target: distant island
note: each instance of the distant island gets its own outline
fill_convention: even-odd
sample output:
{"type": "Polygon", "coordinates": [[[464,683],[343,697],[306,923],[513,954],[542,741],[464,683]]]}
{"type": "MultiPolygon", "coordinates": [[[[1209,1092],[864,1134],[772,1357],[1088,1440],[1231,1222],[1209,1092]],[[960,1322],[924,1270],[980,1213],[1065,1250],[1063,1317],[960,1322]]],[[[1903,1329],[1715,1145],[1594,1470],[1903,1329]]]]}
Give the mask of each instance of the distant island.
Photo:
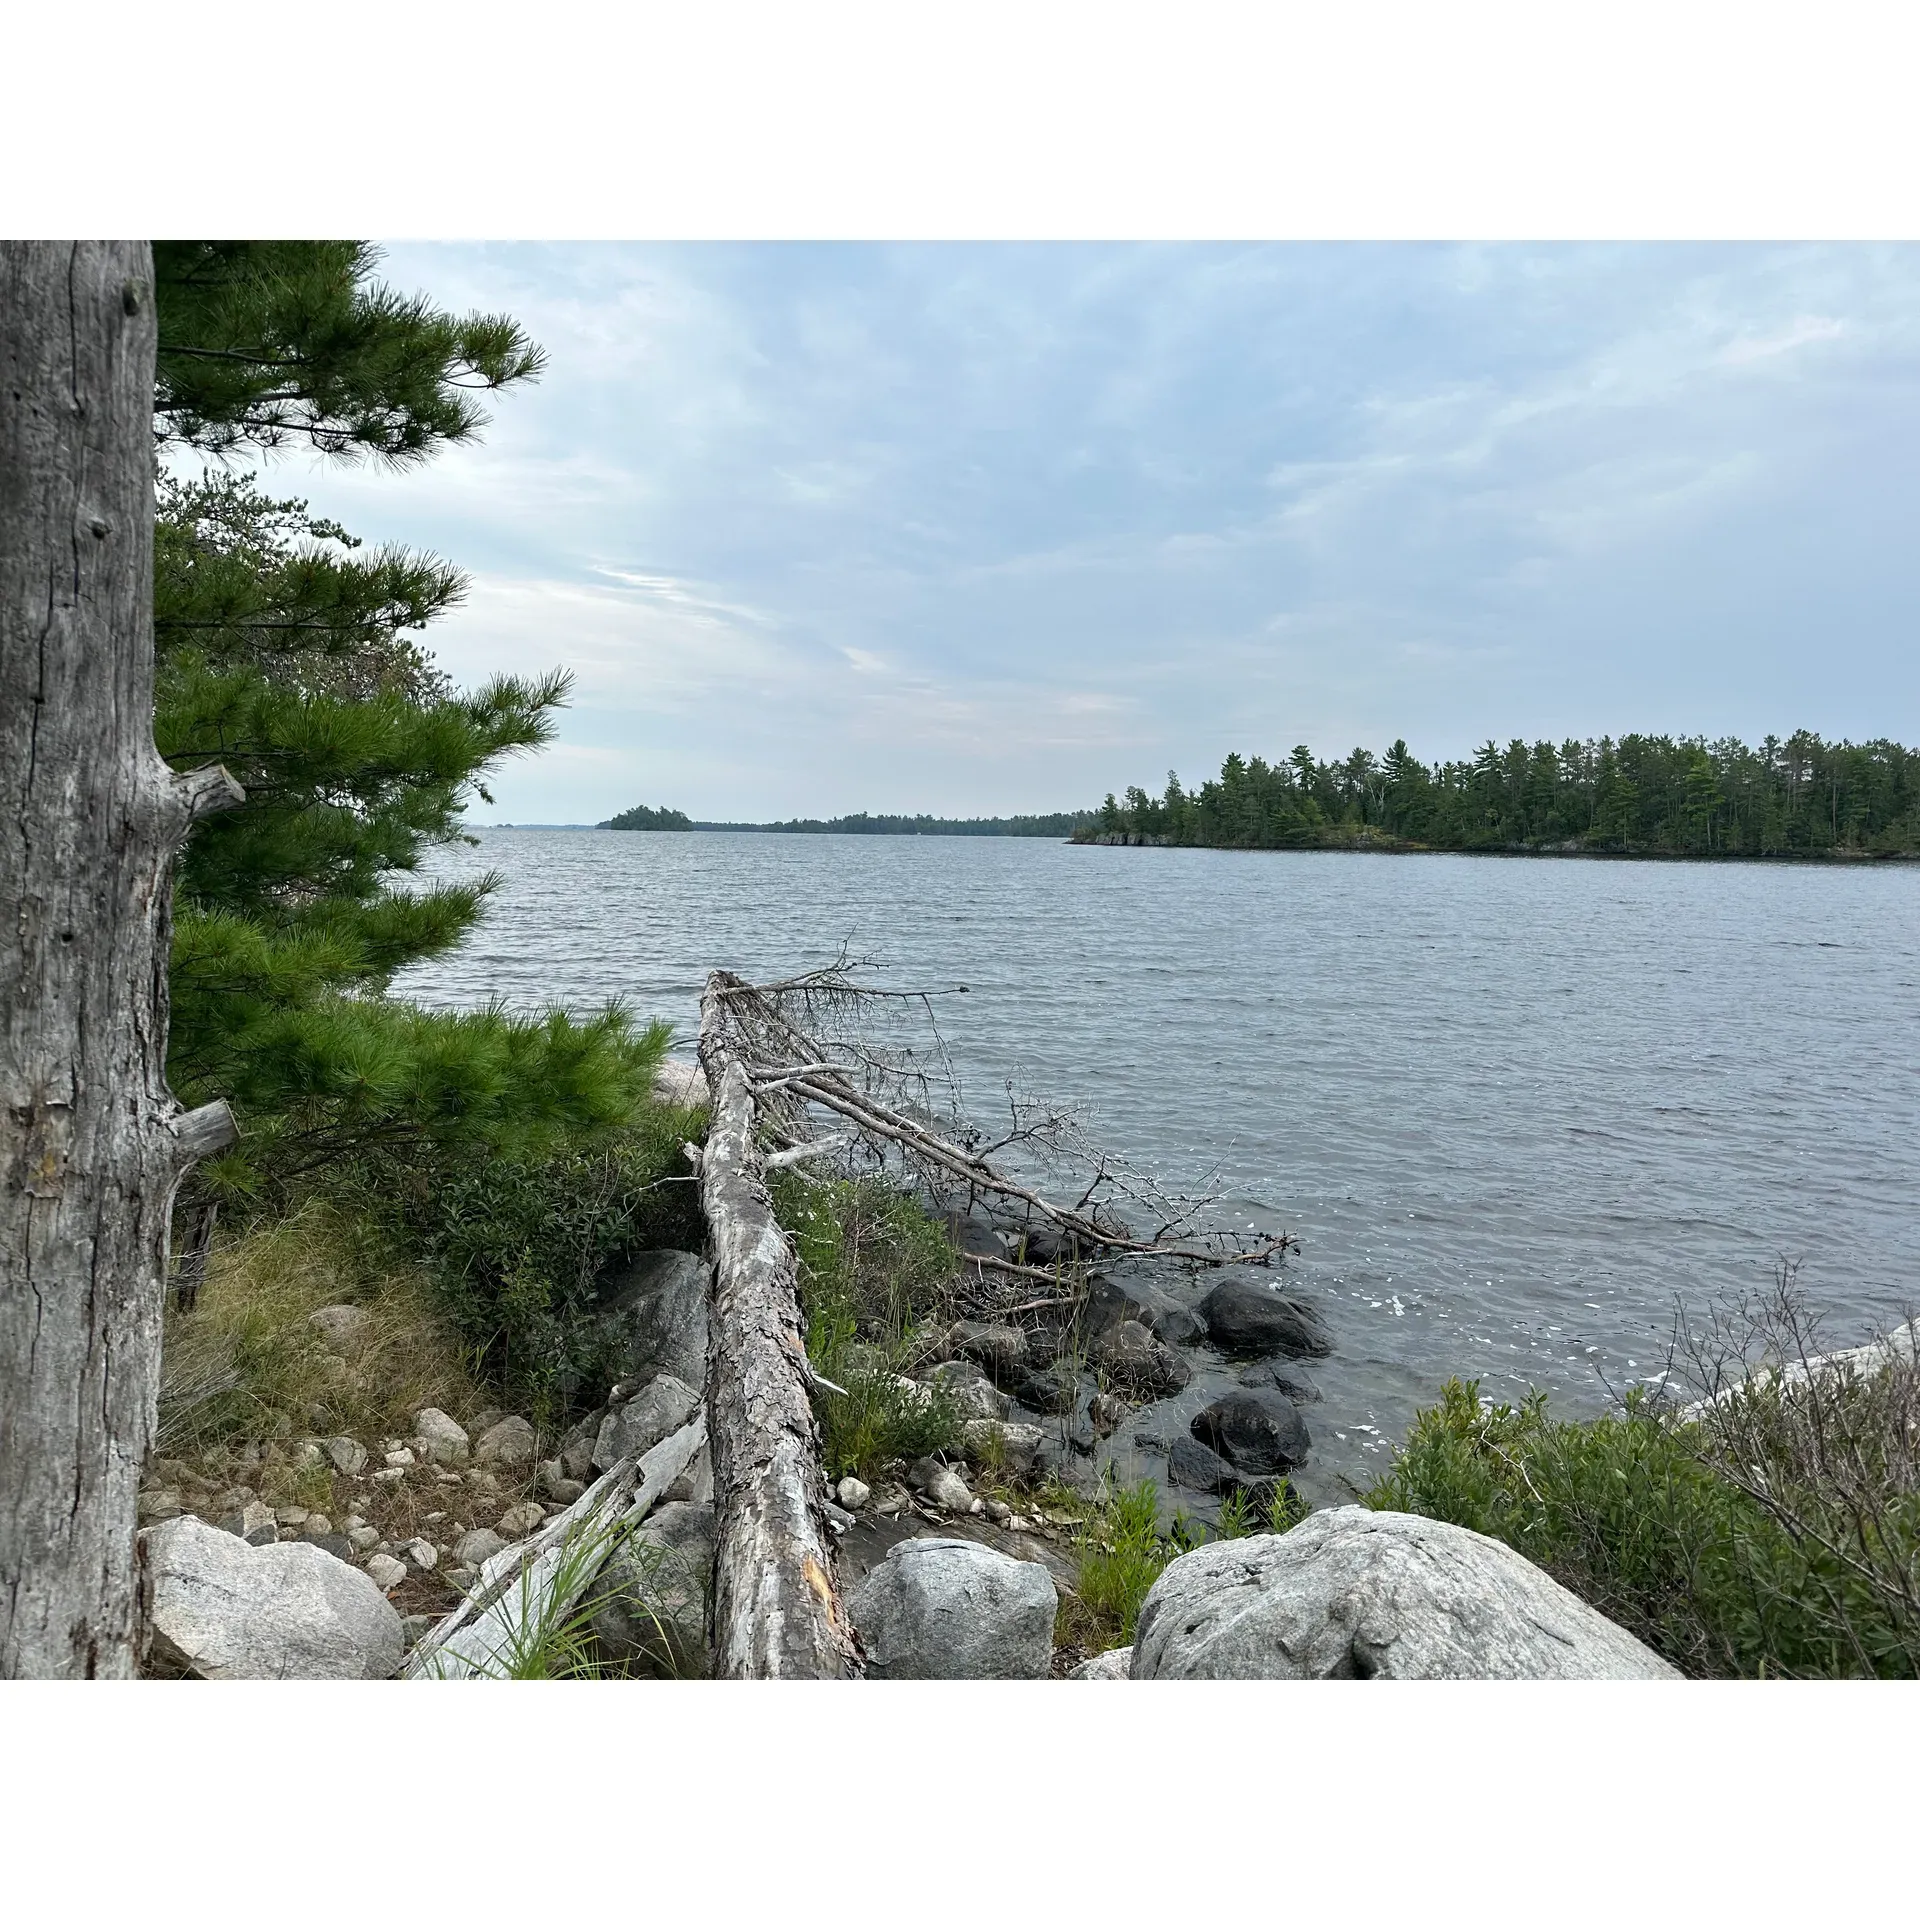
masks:
{"type": "Polygon", "coordinates": [[[863,812],[829,819],[798,819],[768,823],[693,821],[677,810],[636,806],[599,825],[614,830],[866,835],[910,835],[976,837],[1033,837],[1067,839],[1097,818],[1093,811],[969,819],[944,819],[926,815],[870,815],[863,812]]]}
{"type": "Polygon", "coordinates": [[[692,831],[694,825],[683,812],[666,808],[656,809],[637,804],[607,821],[598,823],[600,827],[618,831],[692,831]]]}
{"type": "Polygon", "coordinates": [[[1751,748],[1737,740],[1648,736],[1484,745],[1471,759],[1424,765],[1398,739],[1383,757],[1358,748],[1343,761],[1318,761],[1305,745],[1275,763],[1230,753],[1218,776],[1189,793],[1174,774],[1157,800],[1137,786],[1106,803],[1071,836],[1081,843],[1260,849],[1316,848],[1742,857],[1920,857],[1920,753],[1888,740],[1833,743],[1804,731],[1751,748]]]}

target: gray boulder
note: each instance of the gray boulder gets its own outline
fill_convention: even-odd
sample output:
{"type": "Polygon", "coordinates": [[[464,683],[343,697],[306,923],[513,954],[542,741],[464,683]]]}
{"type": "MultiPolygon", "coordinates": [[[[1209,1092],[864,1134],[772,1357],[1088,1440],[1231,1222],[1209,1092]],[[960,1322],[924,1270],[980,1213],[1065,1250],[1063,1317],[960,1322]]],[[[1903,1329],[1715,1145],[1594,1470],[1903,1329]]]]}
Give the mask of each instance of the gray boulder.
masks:
{"type": "Polygon", "coordinates": [[[623,1457],[645,1452],[686,1423],[700,1405],[699,1395],[679,1377],[663,1372],[640,1392],[605,1415],[591,1456],[591,1465],[605,1473],[623,1457]]]}
{"type": "Polygon", "coordinates": [[[1306,1463],[1311,1440],[1305,1423],[1293,1402],[1279,1392],[1240,1389],[1225,1396],[1197,1414],[1191,1424],[1192,1435],[1241,1470],[1256,1475],[1273,1475],[1306,1463]]]}
{"type": "Polygon", "coordinates": [[[1214,1678],[1680,1678],[1675,1668],[1502,1543],[1422,1516],[1349,1507],[1321,1510],[1284,1534],[1213,1542],[1176,1559],[1156,1581],[1141,1610],[1132,1672],[1139,1679],[1214,1678]]]}
{"type": "Polygon", "coordinates": [[[928,1370],[926,1377],[928,1383],[943,1387],[965,1414],[973,1419],[1004,1420],[1012,1410],[1012,1401],[994,1386],[980,1366],[969,1360],[957,1359],[941,1363],[928,1370]]]}
{"type": "Polygon", "coordinates": [[[153,1658],[156,1671],[209,1679],[383,1679],[395,1672],[405,1652],[401,1618],[369,1575],[308,1541],[252,1547],[232,1534],[185,1514],[143,1533],[153,1585],[153,1658]]]}
{"type": "Polygon", "coordinates": [[[1316,1310],[1308,1300],[1282,1289],[1278,1282],[1263,1284],[1235,1275],[1219,1282],[1202,1301],[1199,1309],[1213,1344],[1230,1353],[1259,1357],[1276,1354],[1321,1357],[1333,1350],[1316,1310]]]}
{"type": "Polygon", "coordinates": [[[441,1409],[428,1407],[416,1413],[414,1424],[415,1441],[428,1458],[441,1465],[466,1464],[469,1452],[469,1436],[467,1431],[441,1409]]]}
{"type": "Polygon", "coordinates": [[[1013,1558],[972,1541],[943,1537],[923,1537],[897,1543],[848,1600],[848,1613],[866,1652],[869,1679],[1041,1679],[1049,1676],[1057,1598],[1052,1577],[1043,1566],[1013,1558]]]}
{"type": "Polygon", "coordinates": [[[708,1312],[711,1272],[707,1262],[694,1253],[668,1250],[643,1253],[604,1280],[595,1320],[617,1336],[624,1354],[620,1371],[631,1374],[669,1373],[683,1381],[705,1384],[707,1364],[708,1312]]]}
{"type": "Polygon", "coordinates": [[[481,1434],[473,1449],[475,1466],[485,1469],[497,1466],[513,1469],[529,1466],[537,1455],[536,1439],[532,1425],[521,1416],[510,1415],[489,1425],[481,1434]]]}
{"type": "Polygon", "coordinates": [[[1077,1665],[1067,1677],[1073,1680],[1107,1681],[1131,1679],[1131,1666],[1134,1650],[1132,1646],[1123,1646],[1090,1658],[1077,1665]]]}
{"type": "Polygon", "coordinates": [[[708,1671],[706,1617],[714,1561],[715,1515],[711,1505],[681,1501],[656,1507],[639,1532],[612,1555],[590,1590],[587,1604],[600,1657],[638,1678],[699,1678],[708,1671]]]}

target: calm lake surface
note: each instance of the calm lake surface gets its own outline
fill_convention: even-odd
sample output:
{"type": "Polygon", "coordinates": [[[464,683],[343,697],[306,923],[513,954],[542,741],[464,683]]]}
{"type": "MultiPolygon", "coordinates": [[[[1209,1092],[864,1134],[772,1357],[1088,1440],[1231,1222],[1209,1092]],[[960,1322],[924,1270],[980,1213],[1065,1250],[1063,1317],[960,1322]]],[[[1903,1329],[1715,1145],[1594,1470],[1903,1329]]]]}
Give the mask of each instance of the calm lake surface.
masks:
{"type": "Polygon", "coordinates": [[[843,942],[887,961],[890,985],[969,987],[938,1007],[973,1104],[990,1109],[1005,1078],[1079,1107],[1098,1138],[1178,1187],[1217,1167],[1239,1196],[1233,1215],[1298,1236],[1297,1283],[1318,1297],[1340,1351],[1316,1368],[1315,1465],[1299,1479],[1318,1498],[1369,1479],[1418,1406],[1455,1372],[1504,1397],[1538,1384],[1564,1412],[1603,1408],[1612,1388],[1661,1378],[1676,1307],[1765,1283],[1779,1258],[1796,1259],[1835,1336],[1856,1337],[1920,1299],[1920,870],[1082,848],[1047,841],[497,830],[435,856],[431,872],[503,874],[486,926],[450,961],[409,971],[395,989],[431,1005],[624,999],[691,1036],[709,967],[771,978],[832,958],[843,942]]]}

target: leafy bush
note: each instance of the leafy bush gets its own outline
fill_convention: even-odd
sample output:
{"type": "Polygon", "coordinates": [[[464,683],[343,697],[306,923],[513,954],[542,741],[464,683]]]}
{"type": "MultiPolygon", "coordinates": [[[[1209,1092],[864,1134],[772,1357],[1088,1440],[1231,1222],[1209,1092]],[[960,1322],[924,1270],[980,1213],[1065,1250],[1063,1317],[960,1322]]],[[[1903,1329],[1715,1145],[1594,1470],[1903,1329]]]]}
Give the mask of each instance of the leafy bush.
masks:
{"type": "MultiPolygon", "coordinates": [[[[1453,1380],[1437,1405],[1421,1413],[1390,1470],[1364,1497],[1370,1507],[1421,1513],[1503,1540],[1686,1671],[1697,1676],[1913,1677],[1920,1669],[1920,1640],[1859,1569],[1812,1531],[1791,1529],[1731,1478],[1711,1427],[1652,1411],[1641,1396],[1630,1396],[1622,1415],[1590,1422],[1554,1421],[1537,1393],[1517,1407],[1482,1402],[1477,1383],[1453,1380]]],[[[1910,1494],[1888,1505],[1881,1524],[1912,1561],[1920,1510],[1910,1494]]],[[[1802,1465],[1796,1486],[1777,1489],[1801,1509],[1820,1506],[1821,1487],[1802,1465]]]]}
{"type": "Polygon", "coordinates": [[[611,1385],[618,1359],[610,1337],[596,1328],[594,1313],[602,1277],[616,1264],[646,1249],[702,1244],[696,1181],[682,1148],[704,1137],[705,1114],[655,1103],[603,1144],[536,1157],[469,1159],[413,1195],[407,1230],[425,1254],[444,1313],[472,1351],[475,1364],[552,1420],[611,1385]]]}

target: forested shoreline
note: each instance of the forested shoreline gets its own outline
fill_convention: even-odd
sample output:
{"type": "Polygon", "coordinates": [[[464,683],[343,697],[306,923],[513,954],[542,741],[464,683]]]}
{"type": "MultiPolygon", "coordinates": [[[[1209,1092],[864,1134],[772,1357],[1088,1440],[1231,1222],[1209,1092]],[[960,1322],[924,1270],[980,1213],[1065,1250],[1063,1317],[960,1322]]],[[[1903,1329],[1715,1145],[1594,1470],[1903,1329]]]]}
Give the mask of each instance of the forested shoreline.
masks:
{"type": "Polygon", "coordinates": [[[1752,858],[1909,857],[1920,855],[1920,752],[1883,738],[1857,745],[1802,731],[1750,747],[1738,740],[1641,736],[1483,746],[1471,759],[1425,765],[1398,739],[1383,757],[1358,748],[1344,760],[1317,760],[1304,745],[1276,763],[1229,753],[1219,775],[1189,793],[1173,773],[1159,799],[1134,786],[1073,833],[1074,841],[1251,849],[1335,848],[1752,858]]]}

